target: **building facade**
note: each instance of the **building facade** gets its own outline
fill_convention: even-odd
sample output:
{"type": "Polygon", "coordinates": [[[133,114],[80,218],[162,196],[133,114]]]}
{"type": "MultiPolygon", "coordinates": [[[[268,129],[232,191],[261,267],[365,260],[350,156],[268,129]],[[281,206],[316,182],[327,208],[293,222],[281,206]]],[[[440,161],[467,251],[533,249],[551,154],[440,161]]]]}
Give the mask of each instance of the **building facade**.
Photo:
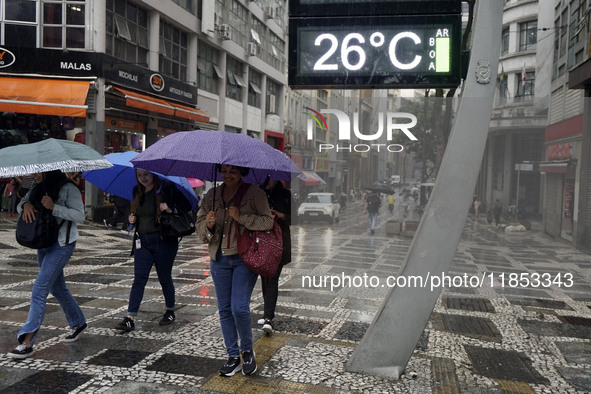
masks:
{"type": "MultiPolygon", "coordinates": [[[[265,141],[283,151],[285,147],[284,122],[284,101],[286,82],[286,31],[287,10],[283,1],[265,0],[167,0],[163,1],[119,0],[2,0],[0,12],[0,116],[3,132],[2,144],[26,143],[49,137],[66,138],[83,142],[104,153],[132,150],[141,151],[165,135],[182,130],[207,129],[244,133],[265,141]]],[[[86,204],[89,210],[102,205],[102,194],[88,185],[86,204]]]]}

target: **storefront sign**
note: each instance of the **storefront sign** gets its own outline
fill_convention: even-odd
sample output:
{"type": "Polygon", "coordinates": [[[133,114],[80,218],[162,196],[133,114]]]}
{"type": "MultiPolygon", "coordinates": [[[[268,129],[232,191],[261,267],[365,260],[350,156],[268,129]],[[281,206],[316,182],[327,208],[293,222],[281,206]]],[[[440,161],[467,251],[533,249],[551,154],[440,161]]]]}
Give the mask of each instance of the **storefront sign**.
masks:
{"type": "Polygon", "coordinates": [[[0,68],[3,68],[8,67],[14,63],[15,61],[15,55],[10,51],[4,48],[0,48],[0,68]]]}
{"type": "Polygon", "coordinates": [[[551,145],[547,147],[547,160],[556,160],[567,159],[571,158],[572,147],[572,143],[564,143],[558,144],[551,145]]]}
{"type": "Polygon", "coordinates": [[[104,77],[107,82],[129,87],[148,94],[158,93],[158,95],[191,105],[197,105],[197,87],[156,73],[149,69],[125,62],[104,53],[56,50],[52,49],[7,46],[0,48],[0,68],[4,72],[58,76],[69,76],[95,78],[104,77]]]}

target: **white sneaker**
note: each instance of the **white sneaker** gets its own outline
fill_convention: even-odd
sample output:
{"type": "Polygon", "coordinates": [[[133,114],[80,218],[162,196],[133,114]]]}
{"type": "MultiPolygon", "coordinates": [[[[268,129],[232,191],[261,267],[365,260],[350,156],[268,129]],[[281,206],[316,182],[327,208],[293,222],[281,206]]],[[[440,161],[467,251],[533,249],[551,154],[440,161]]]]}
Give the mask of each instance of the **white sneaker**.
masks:
{"type": "Polygon", "coordinates": [[[260,319],[256,322],[260,325],[263,325],[265,323],[265,319],[263,318],[260,319]]]}

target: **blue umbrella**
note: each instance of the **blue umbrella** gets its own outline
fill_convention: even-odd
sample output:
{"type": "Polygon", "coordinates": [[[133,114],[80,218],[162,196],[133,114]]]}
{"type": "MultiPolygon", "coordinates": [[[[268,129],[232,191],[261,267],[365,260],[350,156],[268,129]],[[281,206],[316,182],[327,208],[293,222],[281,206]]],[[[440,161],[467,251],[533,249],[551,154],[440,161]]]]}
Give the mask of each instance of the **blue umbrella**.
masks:
{"type": "MultiPolygon", "coordinates": [[[[138,155],[138,152],[129,151],[120,153],[113,153],[103,156],[114,166],[106,169],[87,171],[83,172],[83,178],[96,186],[104,192],[112,194],[129,200],[133,200],[133,189],[136,184],[135,169],[130,161],[138,155]]],[[[190,202],[194,208],[199,201],[192,187],[186,177],[166,176],[156,173],[160,178],[166,179],[176,184],[177,187],[190,202]]]]}

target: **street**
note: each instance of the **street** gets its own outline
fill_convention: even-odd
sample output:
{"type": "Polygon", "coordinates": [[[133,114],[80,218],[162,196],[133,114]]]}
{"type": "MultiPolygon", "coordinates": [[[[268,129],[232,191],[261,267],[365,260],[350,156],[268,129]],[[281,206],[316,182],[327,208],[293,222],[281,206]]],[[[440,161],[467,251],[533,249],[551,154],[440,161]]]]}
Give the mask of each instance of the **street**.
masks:
{"type": "MultiPolygon", "coordinates": [[[[177,297],[176,322],[166,327],[157,324],[165,309],[162,293],[153,269],[136,322],[135,331],[123,334],[114,328],[124,315],[134,272],[130,240],[125,234],[88,221],[78,227],[82,236],[65,270],[66,282],[87,316],[88,327],[76,343],[62,342],[69,330],[63,312],[53,298],[49,297],[46,315],[31,358],[16,362],[5,355],[16,346],[16,334],[27,316],[31,287],[37,272],[35,251],[18,246],[14,237],[15,219],[0,213],[0,350],[0,391],[8,393],[35,392],[117,393],[122,392],[323,392],[479,393],[484,392],[556,393],[591,392],[591,256],[540,233],[541,224],[534,222],[531,232],[502,234],[484,218],[469,215],[449,273],[434,273],[428,278],[405,278],[396,276],[413,238],[386,234],[386,224],[389,219],[403,220],[401,197],[397,194],[394,214],[389,213],[383,197],[375,234],[371,236],[362,201],[348,202],[338,224],[314,223],[292,226],[292,262],[283,269],[273,335],[267,337],[256,323],[263,311],[262,293],[257,282],[251,304],[256,356],[259,369],[255,376],[220,377],[217,372],[227,358],[221,334],[206,248],[192,235],[182,240],[173,271],[177,297]],[[425,287],[425,292],[445,287],[400,381],[347,372],[344,367],[392,285],[425,287]]],[[[411,200],[408,219],[419,220],[411,200]]]]}

